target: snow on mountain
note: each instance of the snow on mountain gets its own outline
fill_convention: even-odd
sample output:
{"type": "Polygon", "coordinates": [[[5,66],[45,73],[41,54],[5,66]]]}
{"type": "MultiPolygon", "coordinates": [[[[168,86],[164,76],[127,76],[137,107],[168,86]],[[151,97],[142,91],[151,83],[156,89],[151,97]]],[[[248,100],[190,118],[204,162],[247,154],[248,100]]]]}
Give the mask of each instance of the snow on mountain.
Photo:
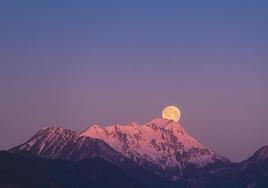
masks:
{"type": "Polygon", "coordinates": [[[16,147],[16,149],[27,151],[31,151],[39,155],[44,155],[49,159],[53,159],[58,157],[61,153],[65,147],[67,145],[75,140],[76,140],[77,136],[76,132],[58,127],[52,127],[50,128],[46,127],[36,133],[30,140],[25,143],[21,145],[16,147]]]}
{"type": "Polygon", "coordinates": [[[49,159],[61,159],[72,160],[76,161],[94,157],[99,157],[105,159],[110,162],[117,165],[121,161],[126,159],[123,156],[112,148],[106,143],[100,139],[84,137],[79,137],[77,133],[74,131],[57,127],[52,127],[48,128],[46,127],[37,132],[32,138],[23,144],[11,149],[10,152],[28,151],[44,158],[49,159]]]}
{"type": "Polygon", "coordinates": [[[206,147],[201,144],[191,136],[175,121],[159,118],[143,125],[135,123],[128,125],[116,125],[105,127],[94,125],[79,134],[73,131],[57,127],[46,127],[39,131],[29,140],[23,144],[11,149],[11,152],[28,151],[44,158],[49,159],[81,160],[96,157],[102,158],[120,167],[125,167],[130,165],[135,166],[137,165],[152,172],[177,179],[181,177],[183,169],[190,165],[193,165],[198,168],[216,162],[221,162],[228,163],[228,160],[214,153],[211,149],[206,147]]]}
{"type": "Polygon", "coordinates": [[[40,157],[47,159],[60,159],[74,161],[93,158],[102,158],[118,167],[131,176],[138,178],[145,179],[157,177],[159,180],[159,175],[170,180],[178,182],[189,187],[210,187],[214,182],[217,188],[219,180],[225,185],[222,187],[231,187],[235,184],[238,187],[248,187],[255,184],[261,187],[268,187],[262,185],[268,185],[267,178],[268,146],[263,147],[257,151],[248,159],[238,164],[233,163],[217,154],[209,148],[201,144],[195,139],[187,133],[179,123],[169,120],[158,118],[142,125],[136,123],[132,123],[128,125],[115,125],[104,127],[94,125],[79,134],[74,131],[57,127],[47,127],[40,130],[30,139],[24,143],[8,151],[19,154],[22,151],[28,151],[40,157]]]}
{"type": "Polygon", "coordinates": [[[164,171],[169,171],[175,169],[181,169],[189,164],[193,164],[197,167],[201,167],[219,160],[227,162],[227,160],[216,154],[210,149],[204,146],[192,137],[175,121],[160,118],[152,120],[151,122],[139,126],[136,122],[129,125],[114,125],[106,127],[101,127],[97,125],[93,125],[84,131],[78,136],[83,137],[88,137],[100,139],[104,141],[127,158],[131,159],[141,166],[153,166],[164,171]]]}

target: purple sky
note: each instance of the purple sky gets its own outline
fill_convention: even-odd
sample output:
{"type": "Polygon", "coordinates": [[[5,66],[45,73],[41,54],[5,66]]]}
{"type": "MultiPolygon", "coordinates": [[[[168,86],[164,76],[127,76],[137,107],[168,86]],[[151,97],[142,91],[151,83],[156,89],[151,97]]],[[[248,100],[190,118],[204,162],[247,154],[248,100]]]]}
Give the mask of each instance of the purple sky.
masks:
{"type": "Polygon", "coordinates": [[[56,125],[80,131],[95,123],[104,125],[135,122],[143,123],[160,116],[163,108],[169,104],[181,106],[183,112],[181,124],[185,129],[202,143],[211,147],[219,153],[235,161],[244,160],[260,147],[268,144],[268,103],[267,99],[268,93],[268,34],[268,1],[227,0],[222,2],[208,1],[143,1],[101,1],[63,2],[47,1],[42,3],[35,1],[1,1],[0,8],[0,149],[7,149],[23,142],[43,126],[56,125]]]}

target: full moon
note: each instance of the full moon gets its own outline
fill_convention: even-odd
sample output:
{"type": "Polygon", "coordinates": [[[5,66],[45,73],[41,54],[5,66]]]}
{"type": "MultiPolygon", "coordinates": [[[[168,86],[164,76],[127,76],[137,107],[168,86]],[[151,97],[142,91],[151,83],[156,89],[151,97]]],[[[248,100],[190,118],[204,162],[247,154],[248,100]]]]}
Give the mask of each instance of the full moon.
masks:
{"type": "Polygon", "coordinates": [[[181,112],[179,108],[175,106],[168,106],[163,110],[162,114],[162,118],[175,121],[178,122],[180,120],[181,116],[181,112]]]}

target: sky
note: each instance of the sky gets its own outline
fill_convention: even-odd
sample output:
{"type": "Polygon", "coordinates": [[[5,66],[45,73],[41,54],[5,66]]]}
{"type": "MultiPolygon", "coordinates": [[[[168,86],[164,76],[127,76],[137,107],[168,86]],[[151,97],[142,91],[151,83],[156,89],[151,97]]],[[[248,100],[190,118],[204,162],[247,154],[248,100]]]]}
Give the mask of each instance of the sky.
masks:
{"type": "Polygon", "coordinates": [[[168,105],[176,105],[182,109],[182,118],[180,123],[189,133],[203,144],[212,148],[218,153],[234,161],[243,161],[261,147],[268,144],[268,103],[267,99],[268,93],[268,34],[268,1],[233,0],[219,1],[205,0],[201,1],[183,0],[158,1],[138,0],[107,1],[103,0],[82,1],[13,1],[5,0],[0,2],[0,149],[8,149],[25,141],[44,126],[60,126],[80,132],[94,123],[105,126],[113,124],[126,124],[132,122],[144,123],[161,116],[162,109],[168,105]]]}

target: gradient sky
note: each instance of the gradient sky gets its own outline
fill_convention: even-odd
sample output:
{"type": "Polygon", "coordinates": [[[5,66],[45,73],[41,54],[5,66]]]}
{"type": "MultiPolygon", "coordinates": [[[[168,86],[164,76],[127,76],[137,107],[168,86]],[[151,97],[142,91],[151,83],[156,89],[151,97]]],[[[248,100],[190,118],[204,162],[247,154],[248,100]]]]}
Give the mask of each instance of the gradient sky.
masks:
{"type": "Polygon", "coordinates": [[[6,149],[21,143],[30,137],[43,126],[56,125],[75,130],[81,131],[93,123],[104,125],[135,122],[143,123],[160,116],[163,108],[169,104],[181,106],[183,113],[181,124],[186,130],[201,142],[234,161],[240,161],[245,159],[262,146],[268,144],[268,83],[268,1],[229,0],[221,1],[210,0],[196,1],[187,0],[153,1],[105,1],[99,0],[93,1],[15,1],[5,0],[0,3],[0,149],[6,149]]]}

